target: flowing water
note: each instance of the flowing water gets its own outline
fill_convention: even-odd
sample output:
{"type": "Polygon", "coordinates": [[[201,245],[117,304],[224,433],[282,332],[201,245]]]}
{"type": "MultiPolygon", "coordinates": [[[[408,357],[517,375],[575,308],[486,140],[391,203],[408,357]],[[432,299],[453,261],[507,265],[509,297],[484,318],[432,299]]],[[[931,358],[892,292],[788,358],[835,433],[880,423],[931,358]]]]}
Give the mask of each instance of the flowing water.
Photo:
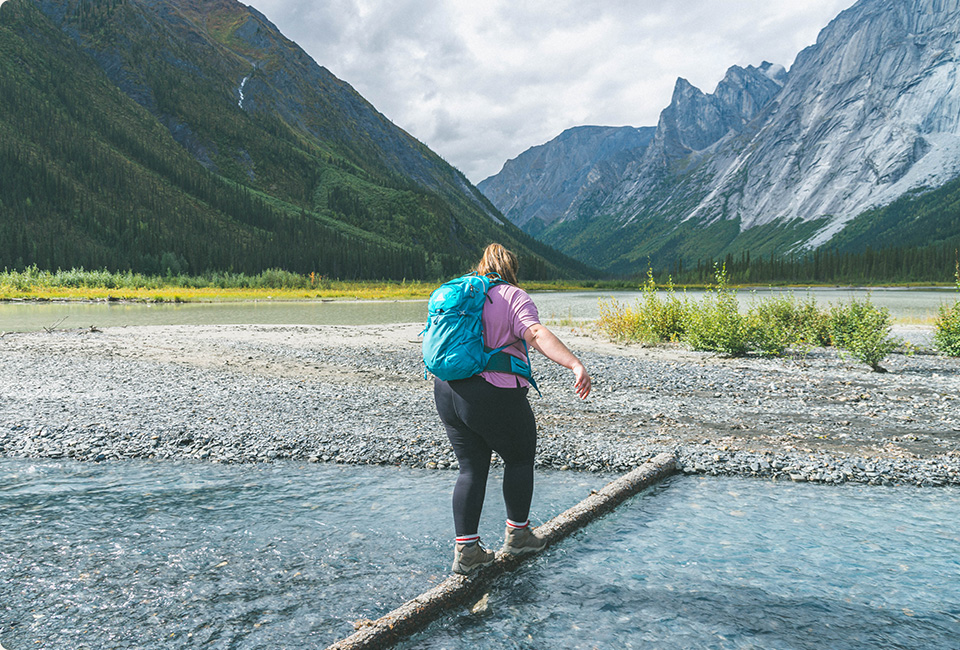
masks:
{"type": "MultiPolygon", "coordinates": [[[[353,325],[426,322],[426,301],[361,301],[337,300],[326,302],[259,302],[174,304],[19,302],[0,303],[0,331],[37,331],[55,326],[63,328],[151,325],[273,324],[353,325]]],[[[741,290],[737,294],[744,307],[763,297],[788,293],[802,300],[811,295],[820,305],[838,304],[854,298],[862,300],[868,297],[878,306],[888,308],[894,318],[912,321],[925,321],[934,318],[941,303],[954,303],[960,296],[955,290],[913,289],[843,289],[819,288],[788,290],[741,290]]],[[[533,295],[542,319],[594,320],[600,315],[600,301],[613,299],[631,304],[641,296],[641,292],[541,292],[533,295]]],[[[690,291],[685,294],[691,299],[701,299],[704,291],[690,291]]]]}
{"type": "Polygon", "coordinates": [[[460,613],[434,625],[401,648],[621,648],[874,650],[957,650],[960,639],[960,490],[816,486],[731,478],[678,478],[650,491],[538,558],[535,563],[497,585],[475,613],[460,613]]]}
{"type": "MultiPolygon", "coordinates": [[[[378,617],[445,578],[449,570],[452,472],[290,463],[236,466],[191,463],[134,461],[94,464],[0,458],[0,643],[6,648],[195,648],[269,649],[322,647],[354,631],[350,621],[378,617]]],[[[477,612],[452,615],[403,645],[408,648],[910,648],[956,649],[960,633],[960,489],[831,487],[740,479],[673,477],[531,561],[493,589],[477,612]]],[[[539,472],[534,517],[544,521],[579,501],[610,478],[563,472],[539,472]]],[[[495,545],[504,515],[496,476],[491,479],[481,535],[495,545]]]]}
{"type": "MultiPolygon", "coordinates": [[[[354,631],[350,621],[380,616],[447,577],[452,559],[452,518],[449,505],[456,474],[442,471],[288,463],[234,466],[180,462],[127,461],[101,464],[0,458],[0,642],[8,650],[192,648],[268,649],[322,647],[354,631]]],[[[554,471],[539,474],[534,516],[546,521],[607,482],[602,477],[554,471]]],[[[481,534],[494,545],[501,537],[505,513],[499,493],[499,476],[492,472],[481,534]]]]}

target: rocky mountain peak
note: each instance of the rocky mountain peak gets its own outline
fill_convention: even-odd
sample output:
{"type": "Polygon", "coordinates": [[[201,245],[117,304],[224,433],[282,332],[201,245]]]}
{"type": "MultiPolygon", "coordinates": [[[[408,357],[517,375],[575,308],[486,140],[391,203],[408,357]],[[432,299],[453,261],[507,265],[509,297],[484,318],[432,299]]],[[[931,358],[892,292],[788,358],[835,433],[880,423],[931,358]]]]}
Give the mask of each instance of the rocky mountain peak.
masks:
{"type": "Polygon", "coordinates": [[[767,77],[781,86],[785,85],[788,77],[788,73],[786,69],[783,65],[771,63],[765,60],[758,68],[767,77]]]}
{"type": "Polygon", "coordinates": [[[726,148],[737,157],[719,167],[713,190],[690,215],[706,219],[740,217],[744,228],[777,221],[828,219],[830,224],[805,244],[814,247],[827,241],[850,220],[868,207],[885,204],[917,186],[937,187],[960,173],[960,95],[956,92],[960,63],[960,2],[956,0],[862,0],[822,29],[816,44],[800,53],[778,98],[778,109],[746,148],[726,148]],[[744,170],[749,169],[749,179],[743,184],[744,170]]]}
{"type": "Polygon", "coordinates": [[[532,148],[505,163],[501,172],[479,183],[478,188],[513,222],[534,231],[545,227],[566,216],[582,195],[596,191],[598,181],[621,176],[628,162],[642,155],[651,140],[654,128],[583,126],[568,129],[549,142],[532,148]]]}
{"type": "Polygon", "coordinates": [[[657,151],[650,154],[651,158],[660,155],[669,160],[706,149],[731,132],[738,132],[774,97],[780,92],[786,72],[771,76],[768,72],[775,66],[765,62],[766,67],[749,67],[731,66],[712,94],[705,94],[682,78],[677,79],[671,103],[660,115],[654,147],[657,151]]]}
{"type": "Polygon", "coordinates": [[[676,255],[688,260],[750,249],[764,253],[797,251],[822,246],[868,209],[888,205],[903,195],[940,187],[960,176],[960,0],[861,0],[835,18],[820,33],[815,44],[800,52],[789,70],[766,61],[757,66],[731,66],[712,94],[705,94],[684,79],[678,79],[669,106],[662,111],[652,143],[617,178],[593,179],[592,187],[614,188],[604,195],[594,193],[557,226],[543,233],[543,239],[586,261],[614,270],[632,270],[640,258],[676,255]]]}

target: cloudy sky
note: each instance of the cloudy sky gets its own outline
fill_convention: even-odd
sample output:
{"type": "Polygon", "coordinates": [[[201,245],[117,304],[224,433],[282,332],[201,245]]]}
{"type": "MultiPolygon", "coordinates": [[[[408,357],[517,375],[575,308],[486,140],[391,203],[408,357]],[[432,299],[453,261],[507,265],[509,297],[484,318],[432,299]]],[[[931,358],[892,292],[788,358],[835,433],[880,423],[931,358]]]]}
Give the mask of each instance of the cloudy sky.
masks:
{"type": "Polygon", "coordinates": [[[660,111],[669,104],[676,77],[683,77],[702,90],[711,93],[730,65],[758,65],[765,60],[790,66],[799,50],[814,43],[818,32],[853,0],[499,0],[242,0],[258,9],[319,63],[356,88],[377,109],[465,173],[474,184],[499,171],[504,162],[532,146],[546,142],[568,128],[579,125],[656,126],[660,111]]]}

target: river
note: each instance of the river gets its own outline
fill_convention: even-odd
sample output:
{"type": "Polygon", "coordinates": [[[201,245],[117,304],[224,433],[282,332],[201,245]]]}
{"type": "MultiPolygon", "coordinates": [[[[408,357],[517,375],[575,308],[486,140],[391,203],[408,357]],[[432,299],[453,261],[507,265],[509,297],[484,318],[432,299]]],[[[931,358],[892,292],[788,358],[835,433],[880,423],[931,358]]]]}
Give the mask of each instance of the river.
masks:
{"type": "MultiPolygon", "coordinates": [[[[426,300],[394,301],[337,301],[185,303],[172,304],[53,302],[0,302],[0,332],[35,331],[56,326],[65,329],[126,326],[161,325],[271,324],[360,325],[423,322],[426,316],[426,300]]],[[[811,296],[822,306],[870,297],[875,305],[888,308],[894,319],[914,324],[927,323],[936,316],[939,305],[957,300],[960,296],[955,290],[886,288],[869,290],[856,288],[787,289],[740,290],[737,294],[744,306],[764,297],[789,293],[801,299],[811,296]]],[[[632,303],[642,295],[637,291],[604,292],[578,291],[574,292],[541,292],[532,294],[542,317],[547,320],[568,319],[577,321],[597,319],[602,300],[632,303]]],[[[704,291],[688,291],[685,295],[692,299],[701,299],[704,291]]]]}
{"type": "MultiPolygon", "coordinates": [[[[380,616],[447,577],[451,555],[449,501],[455,475],[438,471],[285,462],[234,466],[180,462],[87,463],[0,458],[0,576],[0,644],[6,648],[233,648],[238,650],[320,648],[354,631],[350,621],[380,616]]],[[[834,487],[743,479],[676,477],[646,492],[497,583],[474,614],[458,609],[401,648],[779,648],[851,650],[867,648],[955,648],[960,634],[960,538],[954,523],[960,515],[958,489],[834,487]]],[[[539,472],[534,517],[540,523],[579,501],[609,477],[571,472],[539,472]]],[[[496,547],[504,516],[497,474],[489,483],[481,535],[496,547]]]]}

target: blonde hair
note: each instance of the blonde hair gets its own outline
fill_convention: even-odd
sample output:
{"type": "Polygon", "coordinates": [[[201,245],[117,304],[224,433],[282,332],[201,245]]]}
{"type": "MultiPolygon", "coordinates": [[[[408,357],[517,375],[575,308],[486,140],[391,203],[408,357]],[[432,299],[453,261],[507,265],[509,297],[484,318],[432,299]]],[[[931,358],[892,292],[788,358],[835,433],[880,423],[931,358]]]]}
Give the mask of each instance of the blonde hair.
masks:
{"type": "Polygon", "coordinates": [[[483,256],[476,269],[477,274],[482,275],[498,274],[503,280],[513,285],[518,285],[517,277],[519,265],[516,255],[498,243],[492,243],[486,247],[483,256]]]}

